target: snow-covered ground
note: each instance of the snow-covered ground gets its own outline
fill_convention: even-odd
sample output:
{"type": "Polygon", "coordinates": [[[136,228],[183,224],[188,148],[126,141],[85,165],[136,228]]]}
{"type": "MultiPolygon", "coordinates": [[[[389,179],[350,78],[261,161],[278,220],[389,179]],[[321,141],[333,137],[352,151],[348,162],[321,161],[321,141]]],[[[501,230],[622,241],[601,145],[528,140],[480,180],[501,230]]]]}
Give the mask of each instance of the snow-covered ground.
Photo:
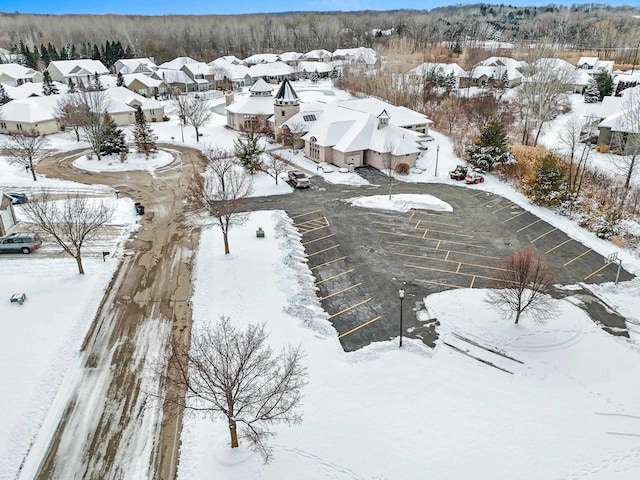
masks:
{"type": "MultiPolygon", "coordinates": [[[[441,323],[439,344],[433,352],[418,342],[409,341],[399,350],[396,341],[374,344],[354,353],[344,353],[318,302],[299,236],[283,212],[254,212],[246,225],[231,232],[231,255],[225,256],[220,232],[216,228],[203,231],[195,268],[194,323],[201,327],[227,314],[237,326],[264,320],[271,332],[270,341],[276,351],[286,344],[303,345],[310,383],[305,389],[303,424],[292,427],[276,427],[274,461],[265,467],[247,450],[229,451],[227,425],[221,420],[190,416],[185,419],[179,468],[179,479],[369,479],[470,478],[563,478],[634,479],[639,477],[640,391],[636,388],[640,367],[638,343],[607,335],[568,300],[554,300],[559,315],[543,325],[526,316],[517,326],[486,307],[483,290],[456,290],[426,297],[427,312],[420,314],[425,320],[436,316],[441,323]],[[496,366],[492,367],[443,344],[446,342],[496,366]],[[261,225],[267,234],[265,239],[257,239],[254,232],[261,225]],[[496,354],[472,344],[462,337],[505,354],[496,354]]],[[[637,281],[633,291],[627,284],[616,289],[637,294],[637,281]]]]}
{"type": "Polygon", "coordinates": [[[95,172],[108,172],[121,171],[144,170],[152,172],[155,170],[166,166],[173,162],[174,157],[170,151],[160,150],[158,152],[150,154],[148,158],[143,154],[136,152],[130,152],[123,163],[116,155],[103,156],[99,162],[93,155],[90,159],[86,154],[79,157],[73,162],[74,166],[83,170],[95,172]]]}
{"type": "MultiPolygon", "coordinates": [[[[615,286],[611,284],[589,287],[630,319],[631,341],[608,336],[569,301],[556,301],[560,317],[540,326],[526,317],[516,327],[483,304],[484,290],[458,290],[428,297],[425,301],[431,315],[440,318],[442,335],[435,351],[408,340],[400,351],[396,342],[377,343],[355,353],[345,354],[317,299],[298,236],[283,212],[254,212],[245,226],[230,231],[231,254],[225,257],[219,230],[204,230],[195,270],[194,321],[198,326],[227,314],[238,324],[266,320],[276,349],[287,343],[303,345],[310,382],[305,390],[304,423],[291,428],[277,427],[274,463],[264,467],[255,455],[242,449],[230,452],[225,422],[187,416],[183,433],[179,473],[180,479],[289,479],[510,478],[640,479],[640,392],[637,388],[640,321],[640,280],[615,286]],[[458,336],[504,351],[517,362],[470,344],[458,336]],[[445,341],[512,373],[489,366],[444,345],[445,341]],[[267,232],[264,240],[254,237],[258,225],[267,232]]],[[[73,259],[6,255],[0,257],[0,293],[26,292],[29,298],[23,306],[0,301],[0,351],[3,408],[0,412],[0,479],[13,478],[58,392],[53,408],[64,403],[65,373],[76,365],[80,344],[116,266],[116,260],[87,259],[85,277],[77,276],[73,259]]],[[[486,183],[466,187],[503,195],[604,255],[617,251],[627,270],[640,274],[640,259],[543,208],[531,206],[525,197],[488,174],[486,183]]],[[[417,163],[424,171],[397,178],[401,181],[455,183],[447,175],[459,162],[447,137],[430,131],[434,138],[417,163]]],[[[111,187],[93,187],[41,177],[35,183],[23,168],[10,165],[0,156],[0,189],[29,191],[33,188],[80,191],[113,199],[111,187]]],[[[198,143],[192,127],[184,127],[185,144],[197,147],[232,147],[237,133],[225,128],[225,116],[214,112],[198,143]]],[[[314,162],[288,150],[277,151],[302,168],[331,182],[355,185],[368,183],[356,174],[318,171],[314,162]]],[[[349,96],[324,84],[293,84],[303,101],[335,101],[349,96]]],[[[169,121],[151,124],[160,141],[182,145],[179,121],[167,102],[169,121]]],[[[256,196],[291,192],[291,187],[263,174],[255,176],[256,196]]],[[[50,148],[64,151],[87,147],[70,132],[50,136],[50,148]]],[[[130,199],[120,200],[123,226],[132,222],[130,199]]],[[[364,207],[389,208],[381,199],[364,207]]]]}

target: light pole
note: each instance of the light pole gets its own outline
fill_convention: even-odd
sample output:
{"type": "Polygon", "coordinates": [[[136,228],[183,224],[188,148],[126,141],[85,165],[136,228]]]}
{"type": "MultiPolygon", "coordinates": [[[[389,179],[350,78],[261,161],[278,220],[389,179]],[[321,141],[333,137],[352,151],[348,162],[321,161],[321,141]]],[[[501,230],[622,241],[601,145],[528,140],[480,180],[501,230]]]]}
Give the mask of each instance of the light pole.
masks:
{"type": "Polygon", "coordinates": [[[439,149],[439,145],[437,145],[436,150],[436,157],[435,168],[435,172],[434,176],[437,177],[438,165],[439,149]]]}
{"type": "Polygon", "coordinates": [[[403,304],[403,300],[405,296],[405,291],[402,287],[400,290],[399,288],[398,294],[400,301],[400,330],[399,343],[399,347],[402,347],[403,331],[403,314],[402,310],[403,304]]]}
{"type": "Polygon", "coordinates": [[[185,119],[184,115],[180,115],[180,119],[181,135],[182,141],[184,144],[184,136],[183,129],[184,119],[185,119]]]}

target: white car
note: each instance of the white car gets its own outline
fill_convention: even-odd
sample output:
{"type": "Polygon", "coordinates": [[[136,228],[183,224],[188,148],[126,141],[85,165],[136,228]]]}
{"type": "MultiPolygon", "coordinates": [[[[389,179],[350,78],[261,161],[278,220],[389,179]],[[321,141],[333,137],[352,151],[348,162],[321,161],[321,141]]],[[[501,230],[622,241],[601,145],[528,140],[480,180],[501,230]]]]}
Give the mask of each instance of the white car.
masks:
{"type": "Polygon", "coordinates": [[[323,173],[331,173],[335,171],[334,167],[328,163],[324,162],[322,162],[317,164],[317,168],[321,170],[322,170],[323,173]]]}

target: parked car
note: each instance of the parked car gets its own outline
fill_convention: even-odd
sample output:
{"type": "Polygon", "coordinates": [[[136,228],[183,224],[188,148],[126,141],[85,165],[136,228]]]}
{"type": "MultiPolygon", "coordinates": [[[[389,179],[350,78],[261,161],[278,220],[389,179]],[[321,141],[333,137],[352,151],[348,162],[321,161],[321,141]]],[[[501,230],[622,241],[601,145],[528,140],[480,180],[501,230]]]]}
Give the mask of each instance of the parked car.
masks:
{"type": "Polygon", "coordinates": [[[465,177],[465,182],[468,184],[476,184],[484,182],[484,177],[480,170],[474,169],[473,170],[469,169],[466,176],[465,177]]]}
{"type": "Polygon", "coordinates": [[[461,180],[465,179],[466,176],[469,169],[467,166],[461,165],[457,165],[459,166],[456,166],[455,170],[449,172],[450,178],[456,180],[461,180]]]}
{"type": "Polygon", "coordinates": [[[16,232],[18,233],[13,233],[5,237],[0,237],[0,252],[14,253],[21,252],[25,254],[28,254],[38,249],[42,245],[42,240],[38,234],[22,232],[16,232]]]}
{"type": "Polygon", "coordinates": [[[310,181],[306,174],[299,170],[292,170],[288,172],[288,178],[295,188],[310,188],[310,181]]]}
{"type": "Polygon", "coordinates": [[[26,194],[24,193],[11,192],[6,194],[12,199],[12,204],[16,205],[19,204],[27,203],[28,202],[28,198],[26,194]]]}
{"type": "Polygon", "coordinates": [[[317,169],[321,170],[324,173],[331,173],[335,171],[334,167],[328,163],[324,162],[322,162],[317,164],[317,169]]]}

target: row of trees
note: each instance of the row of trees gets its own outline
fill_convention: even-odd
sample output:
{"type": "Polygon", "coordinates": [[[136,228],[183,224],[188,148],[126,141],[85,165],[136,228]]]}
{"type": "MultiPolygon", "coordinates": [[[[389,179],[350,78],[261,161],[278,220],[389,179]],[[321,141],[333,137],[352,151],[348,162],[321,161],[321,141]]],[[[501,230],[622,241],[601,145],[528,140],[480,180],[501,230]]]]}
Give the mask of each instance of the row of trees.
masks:
{"type": "Polygon", "coordinates": [[[42,69],[47,67],[51,61],[79,59],[80,58],[88,58],[101,61],[107,68],[111,68],[117,60],[127,58],[133,58],[135,55],[130,45],[123,46],[121,42],[117,40],[113,41],[107,40],[101,45],[87,42],[81,44],[77,49],[74,43],[66,43],[58,49],[49,42],[46,46],[41,42],[39,48],[35,43],[30,49],[21,39],[18,44],[10,46],[9,50],[13,53],[17,53],[21,54],[21,60],[24,66],[34,69],[42,69]]]}
{"type": "Polygon", "coordinates": [[[388,33],[407,39],[413,51],[419,51],[445,41],[459,52],[486,40],[520,43],[527,46],[534,43],[600,50],[597,54],[629,63],[634,55],[633,47],[639,39],[632,8],[592,5],[587,10],[558,6],[549,9],[523,8],[502,5],[483,10],[481,4],[422,11],[397,10],[390,12],[363,12],[291,13],[274,15],[260,14],[228,16],[106,16],[94,17],[87,15],[59,16],[45,16],[22,14],[0,14],[0,43],[9,48],[16,39],[22,39],[32,55],[35,46],[41,58],[56,56],[47,46],[45,55],[40,47],[42,38],[62,47],[56,49],[61,58],[72,58],[75,54],[87,59],[95,55],[94,43],[105,48],[99,48],[100,57],[109,63],[105,42],[120,42],[125,50],[164,61],[184,54],[205,60],[231,54],[243,57],[260,52],[307,51],[319,48],[333,49],[361,46],[385,45],[389,39],[388,33]]]}

